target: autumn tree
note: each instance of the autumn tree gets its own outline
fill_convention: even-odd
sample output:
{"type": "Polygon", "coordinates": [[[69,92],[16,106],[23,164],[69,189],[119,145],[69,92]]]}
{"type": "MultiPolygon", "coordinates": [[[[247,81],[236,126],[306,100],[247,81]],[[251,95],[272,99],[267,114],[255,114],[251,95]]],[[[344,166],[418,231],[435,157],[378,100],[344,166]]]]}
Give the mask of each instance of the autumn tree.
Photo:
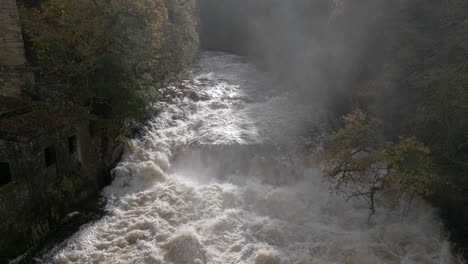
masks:
{"type": "Polygon", "coordinates": [[[349,199],[361,197],[368,203],[370,211],[369,220],[376,210],[376,195],[381,194],[391,205],[395,205],[401,201],[406,201],[408,210],[415,195],[425,197],[431,193],[431,187],[437,178],[433,172],[429,149],[413,138],[400,137],[396,142],[388,142],[381,136],[382,122],[357,109],[344,117],[344,127],[330,136],[322,154],[325,164],[325,175],[331,179],[337,192],[344,194],[349,199]]]}
{"type": "Polygon", "coordinates": [[[176,75],[183,71],[195,56],[198,47],[197,22],[193,17],[196,10],[189,5],[195,5],[195,0],[136,0],[132,1],[122,0],[109,1],[105,0],[45,0],[32,6],[23,1],[20,11],[28,58],[33,67],[40,88],[32,96],[40,100],[77,103],[83,105],[93,105],[96,101],[107,109],[105,117],[120,125],[129,120],[141,119],[147,116],[149,105],[160,98],[159,89],[167,84],[176,75]]]}

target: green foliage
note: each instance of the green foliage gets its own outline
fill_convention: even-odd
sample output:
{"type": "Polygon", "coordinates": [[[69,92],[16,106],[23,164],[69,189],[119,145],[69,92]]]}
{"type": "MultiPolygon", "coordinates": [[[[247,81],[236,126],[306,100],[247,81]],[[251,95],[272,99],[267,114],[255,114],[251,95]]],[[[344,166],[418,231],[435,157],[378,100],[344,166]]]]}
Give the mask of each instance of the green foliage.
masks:
{"type": "Polygon", "coordinates": [[[406,201],[410,205],[415,195],[426,197],[431,194],[432,187],[437,179],[433,171],[433,166],[429,149],[421,143],[412,138],[401,137],[395,142],[385,142],[382,137],[382,122],[369,116],[360,110],[355,111],[344,117],[345,126],[330,136],[322,155],[325,166],[325,175],[333,179],[336,191],[347,195],[348,199],[355,197],[364,197],[369,204],[372,216],[375,212],[375,196],[378,192],[382,192],[386,201],[392,206],[397,204],[401,201],[406,201]]]}
{"type": "Polygon", "coordinates": [[[385,149],[381,152],[382,158],[386,163],[388,172],[384,180],[384,185],[389,187],[385,191],[392,200],[390,201],[395,204],[402,200],[410,201],[415,194],[423,197],[427,197],[432,194],[434,185],[437,182],[438,178],[434,172],[434,168],[432,160],[430,156],[431,152],[428,147],[412,138],[400,137],[397,142],[388,144],[385,149]]]}
{"type": "MultiPolygon", "coordinates": [[[[184,69],[194,57],[198,47],[198,37],[196,30],[195,10],[187,7],[178,0],[138,0],[132,1],[80,0],[76,1],[58,0],[45,0],[37,7],[30,8],[25,3],[21,6],[20,11],[26,43],[27,54],[36,74],[37,82],[46,89],[39,89],[36,95],[39,99],[54,100],[59,102],[68,101],[86,105],[96,101],[104,102],[112,110],[105,115],[121,125],[130,120],[146,118],[148,106],[158,98],[157,90],[184,69]]],[[[184,3],[194,5],[194,0],[184,1],[184,3]]]]}

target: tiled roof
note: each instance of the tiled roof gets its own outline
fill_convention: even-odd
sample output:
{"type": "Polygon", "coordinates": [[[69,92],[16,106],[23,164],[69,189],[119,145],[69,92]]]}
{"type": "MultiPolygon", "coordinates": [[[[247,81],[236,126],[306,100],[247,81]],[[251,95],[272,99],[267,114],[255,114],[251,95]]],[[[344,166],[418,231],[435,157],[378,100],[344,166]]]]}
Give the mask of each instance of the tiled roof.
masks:
{"type": "Polygon", "coordinates": [[[17,101],[11,100],[9,106],[2,103],[8,100],[2,101],[3,98],[0,97],[0,109],[10,109],[8,110],[3,110],[3,115],[0,115],[0,139],[15,141],[29,141],[42,135],[52,132],[61,128],[75,124],[86,118],[78,109],[54,109],[46,107],[31,107],[28,103],[21,104],[17,101]]]}
{"type": "Polygon", "coordinates": [[[16,98],[10,97],[0,96],[0,117],[7,115],[11,113],[13,114],[18,111],[26,109],[31,108],[31,104],[22,100],[16,98]]]}

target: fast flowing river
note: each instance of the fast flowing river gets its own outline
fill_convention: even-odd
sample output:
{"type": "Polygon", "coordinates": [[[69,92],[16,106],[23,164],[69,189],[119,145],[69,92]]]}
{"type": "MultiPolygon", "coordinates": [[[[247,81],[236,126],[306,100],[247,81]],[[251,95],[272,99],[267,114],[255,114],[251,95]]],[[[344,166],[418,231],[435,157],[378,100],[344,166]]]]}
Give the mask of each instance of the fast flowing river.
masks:
{"type": "Polygon", "coordinates": [[[144,135],[132,142],[114,172],[115,180],[102,193],[107,198],[106,215],[98,221],[85,226],[77,233],[49,253],[50,263],[68,263],[227,264],[253,263],[257,264],[370,263],[458,263],[445,236],[433,209],[428,206],[420,205],[407,216],[380,208],[371,223],[367,222],[368,213],[362,200],[346,201],[341,197],[331,194],[329,186],[323,181],[319,170],[299,162],[301,145],[314,146],[306,137],[317,130],[325,115],[311,105],[298,103],[298,96],[284,88],[276,87],[273,81],[242,58],[230,54],[207,52],[202,55],[186,85],[199,94],[195,101],[187,98],[159,106],[158,114],[147,127],[144,135]]]}

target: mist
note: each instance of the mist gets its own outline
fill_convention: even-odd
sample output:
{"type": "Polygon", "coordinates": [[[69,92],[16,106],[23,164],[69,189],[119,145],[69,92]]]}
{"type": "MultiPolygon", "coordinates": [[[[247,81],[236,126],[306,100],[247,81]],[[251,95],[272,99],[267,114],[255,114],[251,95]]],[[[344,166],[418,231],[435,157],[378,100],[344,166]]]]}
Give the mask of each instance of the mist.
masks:
{"type": "Polygon", "coordinates": [[[276,0],[272,1],[256,1],[202,0],[200,6],[203,49],[220,50],[232,52],[247,56],[255,60],[257,64],[277,78],[283,88],[292,91],[299,91],[299,100],[312,104],[319,104],[338,114],[343,114],[349,111],[352,103],[350,98],[354,87],[363,75],[378,72],[388,59],[388,53],[383,51],[395,38],[393,30],[397,22],[400,8],[406,4],[401,1],[388,1],[384,0],[372,1],[365,0],[349,1],[338,1],[325,0],[303,1],[299,0],[287,1],[276,0]]]}

